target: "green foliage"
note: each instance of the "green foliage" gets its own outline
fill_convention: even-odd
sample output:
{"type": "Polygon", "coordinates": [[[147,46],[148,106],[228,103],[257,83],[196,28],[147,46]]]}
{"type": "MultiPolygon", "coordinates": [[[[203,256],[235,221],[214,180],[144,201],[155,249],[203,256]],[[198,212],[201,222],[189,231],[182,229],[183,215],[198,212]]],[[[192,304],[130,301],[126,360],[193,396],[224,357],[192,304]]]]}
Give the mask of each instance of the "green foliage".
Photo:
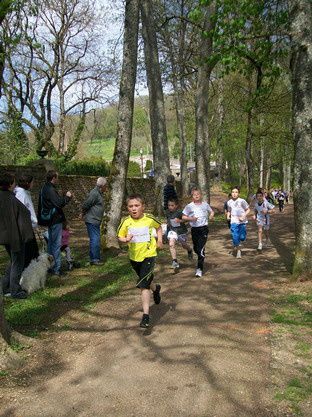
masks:
{"type": "Polygon", "coordinates": [[[129,161],[128,170],[127,176],[131,178],[132,177],[139,177],[143,174],[141,172],[141,168],[140,166],[137,162],[133,161],[129,161]]]}
{"type": "Polygon", "coordinates": [[[104,176],[104,177],[109,175],[110,168],[110,164],[100,157],[96,158],[92,158],[78,160],[75,160],[65,163],[62,158],[55,160],[54,162],[58,171],[63,174],[68,175],[76,175],[99,176],[104,176]]]}
{"type": "Polygon", "coordinates": [[[147,160],[146,163],[145,167],[145,171],[150,171],[152,169],[153,165],[153,161],[151,160],[147,160]]]}

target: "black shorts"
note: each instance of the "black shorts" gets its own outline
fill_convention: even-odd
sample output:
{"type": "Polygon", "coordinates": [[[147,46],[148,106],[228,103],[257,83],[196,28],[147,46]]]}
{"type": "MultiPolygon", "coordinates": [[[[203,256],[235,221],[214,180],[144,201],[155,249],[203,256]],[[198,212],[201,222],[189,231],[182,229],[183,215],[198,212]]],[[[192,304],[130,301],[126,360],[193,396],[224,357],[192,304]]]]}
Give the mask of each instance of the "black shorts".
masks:
{"type": "Polygon", "coordinates": [[[153,274],[155,263],[156,258],[155,257],[151,257],[149,258],[145,258],[142,262],[138,262],[131,260],[130,261],[132,266],[134,270],[138,276],[137,284],[136,287],[139,288],[149,289],[154,277],[153,274]]]}

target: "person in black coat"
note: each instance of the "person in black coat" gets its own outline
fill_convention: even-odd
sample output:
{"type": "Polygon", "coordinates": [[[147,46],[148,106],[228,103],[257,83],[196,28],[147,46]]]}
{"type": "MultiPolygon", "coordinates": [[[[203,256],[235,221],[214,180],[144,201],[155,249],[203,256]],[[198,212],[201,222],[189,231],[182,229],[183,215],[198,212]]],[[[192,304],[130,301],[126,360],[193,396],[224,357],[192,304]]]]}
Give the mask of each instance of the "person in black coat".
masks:
{"type": "Polygon", "coordinates": [[[65,220],[65,216],[62,209],[71,199],[72,195],[69,190],[64,196],[59,195],[56,189],[56,186],[58,182],[58,173],[54,170],[47,171],[46,182],[40,191],[38,209],[38,225],[48,226],[48,253],[53,256],[55,261],[53,269],[49,271],[55,275],[61,275],[61,251],[62,229],[62,225],[65,220]]]}
{"type": "Polygon", "coordinates": [[[168,203],[169,199],[177,199],[177,194],[174,185],[175,181],[175,177],[172,175],[168,175],[167,178],[167,183],[164,188],[163,191],[163,203],[164,211],[166,212],[168,209],[168,203]]]}
{"type": "Polygon", "coordinates": [[[25,244],[33,238],[33,232],[30,213],[28,209],[16,198],[13,192],[15,185],[15,179],[11,174],[5,173],[1,173],[0,178],[0,244],[5,246],[5,248],[10,257],[10,262],[6,270],[5,275],[2,281],[3,294],[11,294],[12,298],[20,299],[27,298],[27,293],[23,291],[19,283],[23,271],[25,251],[25,244]]]}

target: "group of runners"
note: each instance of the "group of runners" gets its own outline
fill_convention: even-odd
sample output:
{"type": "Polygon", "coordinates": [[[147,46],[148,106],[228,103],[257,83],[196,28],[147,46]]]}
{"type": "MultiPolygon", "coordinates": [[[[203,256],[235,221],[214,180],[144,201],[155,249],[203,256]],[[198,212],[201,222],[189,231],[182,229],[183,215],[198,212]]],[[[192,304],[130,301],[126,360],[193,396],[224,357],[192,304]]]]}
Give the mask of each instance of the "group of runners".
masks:
{"type": "MultiPolygon", "coordinates": [[[[150,324],[149,309],[152,294],[155,304],[159,304],[161,300],[161,285],[153,283],[153,274],[157,253],[157,248],[161,249],[163,245],[163,230],[161,222],[152,215],[145,213],[144,200],[140,194],[132,194],[127,199],[127,207],[129,214],[121,223],[118,229],[117,235],[120,242],[128,244],[130,262],[138,277],[136,286],[140,289],[143,311],[140,327],[147,328],[150,324]]],[[[165,203],[167,222],[165,235],[169,244],[169,248],[172,259],[172,267],[176,272],[180,267],[177,257],[176,245],[180,244],[186,251],[189,260],[193,260],[193,250],[197,256],[197,263],[195,271],[195,277],[202,278],[205,255],[205,247],[208,236],[208,223],[214,216],[214,212],[209,204],[203,198],[202,192],[197,188],[193,188],[191,192],[192,201],[183,208],[180,207],[176,196],[170,184],[165,190],[166,199],[165,203]],[[193,248],[189,244],[187,238],[187,225],[190,225],[193,248]]],[[[251,211],[250,205],[240,195],[239,187],[232,187],[229,200],[225,203],[225,213],[231,232],[233,247],[233,253],[236,258],[242,258],[242,244],[246,239],[246,226],[248,222],[247,216],[251,211]]],[[[259,189],[254,197],[253,212],[253,218],[256,222],[258,229],[258,250],[261,251],[264,245],[269,245],[270,214],[275,207],[263,190],[259,189]]]]}

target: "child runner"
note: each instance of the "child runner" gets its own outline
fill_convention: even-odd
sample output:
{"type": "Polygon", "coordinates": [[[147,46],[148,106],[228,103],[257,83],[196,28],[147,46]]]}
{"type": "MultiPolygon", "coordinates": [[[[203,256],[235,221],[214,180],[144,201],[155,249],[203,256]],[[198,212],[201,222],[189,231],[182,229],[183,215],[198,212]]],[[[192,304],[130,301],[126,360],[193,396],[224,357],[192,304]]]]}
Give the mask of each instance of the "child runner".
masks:
{"type": "Polygon", "coordinates": [[[274,205],[269,202],[268,200],[264,199],[264,194],[259,190],[256,195],[256,202],[254,207],[255,213],[253,217],[256,221],[258,228],[258,250],[262,250],[263,244],[262,235],[262,231],[265,230],[266,240],[266,245],[270,244],[269,243],[269,236],[270,218],[269,213],[274,209],[274,205]]]}
{"type": "MultiPolygon", "coordinates": [[[[230,230],[231,224],[231,222],[227,215],[229,210],[228,209],[228,199],[224,202],[223,208],[226,220],[227,220],[228,227],[230,230]]],[[[229,193],[227,198],[231,198],[231,193],[229,193]]]]}
{"type": "Polygon", "coordinates": [[[179,264],[177,260],[176,249],[176,242],[179,242],[183,248],[187,250],[188,254],[188,258],[190,261],[193,257],[192,249],[187,242],[187,228],[184,220],[182,220],[182,211],[179,207],[178,199],[173,198],[168,199],[167,224],[167,236],[169,243],[169,247],[172,258],[172,267],[176,272],[179,268],[179,264]]]}
{"type": "Polygon", "coordinates": [[[200,190],[193,187],[192,194],[193,201],[186,206],[183,211],[182,219],[189,221],[191,226],[191,232],[193,244],[194,251],[197,255],[198,258],[197,267],[195,274],[196,277],[202,277],[205,254],[205,246],[207,241],[208,235],[208,214],[210,219],[214,218],[214,213],[211,207],[207,202],[202,200],[202,194],[200,190]]]}
{"type": "Polygon", "coordinates": [[[228,212],[227,216],[231,221],[231,229],[232,238],[234,249],[234,255],[236,251],[236,258],[241,258],[241,252],[240,243],[246,240],[246,233],[247,215],[249,214],[250,210],[248,203],[243,199],[239,197],[239,187],[234,187],[231,191],[232,198],[228,202],[228,212]]]}
{"type": "Polygon", "coordinates": [[[283,192],[281,191],[283,190],[279,190],[278,194],[277,194],[276,198],[278,202],[279,207],[279,211],[282,212],[284,211],[284,205],[285,197],[283,192]]]}
{"type": "Polygon", "coordinates": [[[144,213],[144,202],[142,196],[138,194],[133,194],[126,199],[129,216],[124,219],[119,226],[117,234],[119,241],[124,243],[128,243],[129,251],[129,256],[131,264],[134,270],[138,274],[137,286],[141,291],[141,297],[143,309],[143,316],[139,326],[145,328],[149,327],[149,313],[151,290],[152,290],[155,304],[159,304],[161,300],[160,292],[161,286],[152,282],[154,277],[153,274],[157,252],[157,247],[162,249],[162,232],[161,223],[151,215],[144,213]],[[157,244],[152,230],[156,228],[157,238],[157,244]]]}

